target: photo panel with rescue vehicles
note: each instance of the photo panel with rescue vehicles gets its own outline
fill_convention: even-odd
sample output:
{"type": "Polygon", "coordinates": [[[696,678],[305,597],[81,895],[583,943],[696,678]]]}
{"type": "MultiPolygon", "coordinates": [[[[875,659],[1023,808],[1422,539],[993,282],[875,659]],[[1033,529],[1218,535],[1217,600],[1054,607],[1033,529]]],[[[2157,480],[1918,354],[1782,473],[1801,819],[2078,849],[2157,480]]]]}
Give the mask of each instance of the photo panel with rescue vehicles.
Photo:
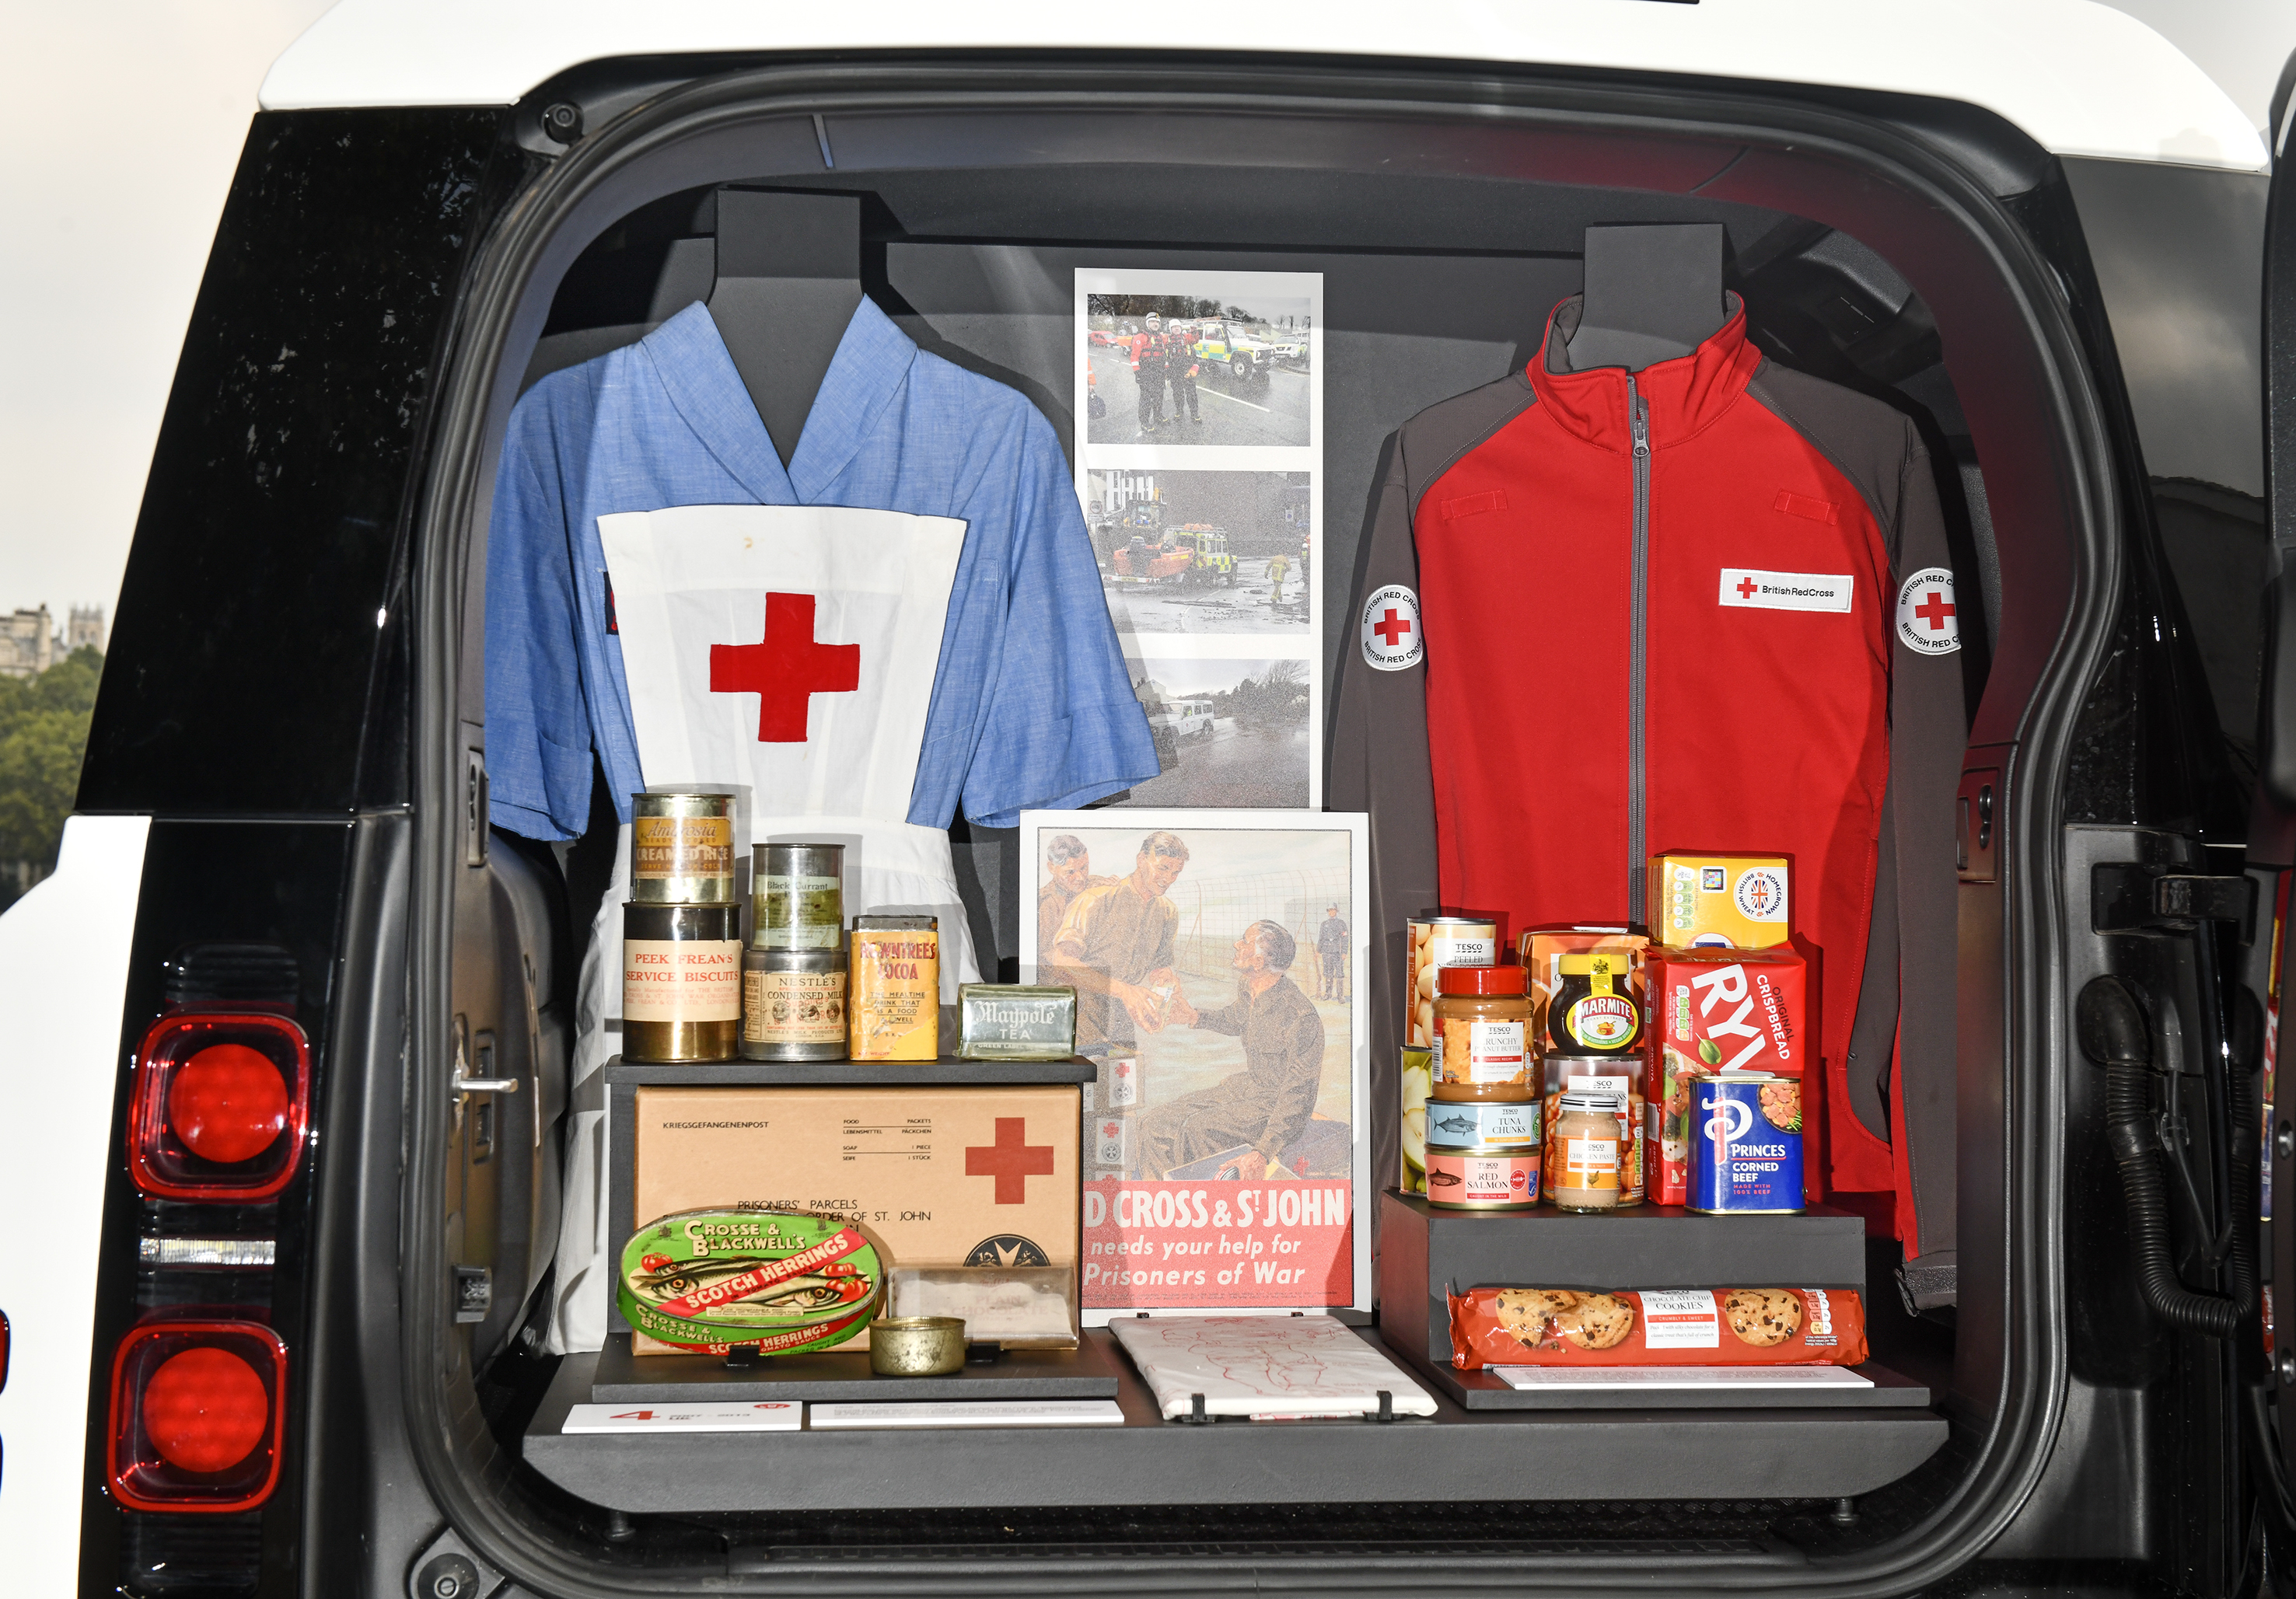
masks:
{"type": "Polygon", "coordinates": [[[1361,968],[1367,953],[1367,817],[1305,811],[1023,812],[1020,844],[1029,857],[1034,914],[1022,917],[1023,980],[1078,989],[1078,1050],[1100,1068],[1083,1104],[1084,1230],[1078,1299],[1090,1324],[1130,1310],[1287,1310],[1369,1306],[1368,1034],[1361,968]]]}
{"type": "Polygon", "coordinates": [[[1323,286],[1319,274],[1078,268],[1075,292],[1075,410],[1084,422],[1074,471],[1103,590],[1155,735],[1162,775],[1132,791],[1132,805],[1316,808],[1321,804],[1324,575],[1321,567],[1322,401],[1319,349],[1323,286]]]}

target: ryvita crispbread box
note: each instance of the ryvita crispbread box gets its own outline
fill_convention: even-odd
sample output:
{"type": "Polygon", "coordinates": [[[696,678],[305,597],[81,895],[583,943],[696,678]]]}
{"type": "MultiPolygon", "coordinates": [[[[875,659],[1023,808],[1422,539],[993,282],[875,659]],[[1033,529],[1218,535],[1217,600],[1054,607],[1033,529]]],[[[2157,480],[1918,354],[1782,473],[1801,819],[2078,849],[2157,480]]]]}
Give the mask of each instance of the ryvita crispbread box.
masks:
{"type": "MultiPolygon", "coordinates": [[[[746,1210],[800,1212],[858,1224],[882,1250],[885,1267],[1076,1266],[1078,1246],[1080,1096],[1076,1086],[758,1087],[644,1086],[636,1091],[632,1226],[685,1211],[746,1210]]],[[[843,1348],[866,1348],[866,1332],[843,1348]]],[[[645,1353],[651,1341],[640,1334],[635,1348],[645,1353]]]]}

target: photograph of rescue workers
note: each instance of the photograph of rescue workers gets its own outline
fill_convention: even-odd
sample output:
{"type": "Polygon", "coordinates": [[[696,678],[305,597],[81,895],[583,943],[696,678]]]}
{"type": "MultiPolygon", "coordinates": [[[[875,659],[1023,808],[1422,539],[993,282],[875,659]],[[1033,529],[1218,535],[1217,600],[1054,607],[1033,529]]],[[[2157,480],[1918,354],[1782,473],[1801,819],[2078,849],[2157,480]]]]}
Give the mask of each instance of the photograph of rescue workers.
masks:
{"type": "Polygon", "coordinates": [[[1308,634],[1311,625],[1312,517],[1310,473],[1095,470],[1086,472],[1086,519],[1110,609],[1120,634],[1308,634]]]}
{"type": "Polygon", "coordinates": [[[1181,295],[1088,294],[1085,328],[1089,374],[1087,441],[1091,444],[1301,447],[1310,445],[1312,304],[1304,297],[1273,295],[1235,300],[1181,295]]]}
{"type": "Polygon", "coordinates": [[[1021,830],[1036,857],[1035,980],[1078,989],[1078,1051],[1101,1065],[1086,1106],[1086,1177],[1234,1181],[1351,1177],[1356,973],[1350,965],[1356,921],[1350,832],[1339,829],[1242,828],[1209,824],[1149,830],[1074,826],[1074,816],[1031,812],[1021,830]],[[1099,1123],[1118,1123],[1114,1136],[1103,1136],[1099,1123]]]}
{"type": "Polygon", "coordinates": [[[1170,807],[1305,808],[1310,803],[1310,663],[1301,659],[1201,659],[1158,652],[1150,639],[1143,655],[1130,653],[1135,640],[1125,641],[1136,695],[1147,713],[1160,771],[1157,777],[1134,786],[1116,805],[1170,807]]]}

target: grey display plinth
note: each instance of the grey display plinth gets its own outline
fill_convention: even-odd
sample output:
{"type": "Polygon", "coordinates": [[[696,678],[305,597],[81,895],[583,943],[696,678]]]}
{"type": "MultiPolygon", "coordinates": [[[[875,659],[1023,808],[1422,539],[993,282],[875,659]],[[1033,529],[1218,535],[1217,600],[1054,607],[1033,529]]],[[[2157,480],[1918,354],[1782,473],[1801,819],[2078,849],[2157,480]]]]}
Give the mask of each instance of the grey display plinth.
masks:
{"type": "Polygon", "coordinates": [[[800,1400],[881,1402],[942,1399],[1113,1398],[1118,1378],[1098,1348],[1087,1341],[1075,1350],[1015,1350],[1004,1352],[996,1362],[942,1376],[894,1377],[872,1374],[866,1353],[828,1351],[778,1356],[744,1366],[729,1366],[723,1357],[705,1355],[633,1355],[628,1333],[611,1333],[596,1358],[589,1397],[599,1404],[800,1400]]]}
{"type": "MultiPolygon", "coordinates": [[[[1523,1211],[1453,1211],[1431,1207],[1422,1197],[1389,1190],[1381,1194],[1377,1284],[1383,1334],[1391,1347],[1439,1381],[1450,1381],[1447,1291],[1485,1286],[1617,1289],[1771,1286],[1865,1289],[1864,1219],[1855,1214],[1816,1208],[1798,1215],[1707,1216],[1669,1207],[1643,1206],[1609,1213],[1574,1216],[1545,1206],[1523,1211]]],[[[1494,1403],[1453,1385],[1453,1395],[1480,1408],[1494,1403]]]]}
{"type": "Polygon", "coordinates": [[[526,1434],[524,1459],[545,1476],[585,1501],[629,1513],[725,1513],[840,1505],[861,1508],[1009,1508],[1131,1505],[1415,1503],[1681,1498],[1726,1482],[1732,1498],[1833,1498],[1862,1495],[1912,1472],[1946,1440],[1947,1423],[1922,1408],[1471,1412],[1437,1390],[1437,1415],[1424,1420],[1186,1423],[1164,1422],[1145,1386],[1104,1332],[1087,1332],[1117,1374],[1123,1427],[564,1435],[570,1406],[589,1400],[595,1356],[568,1356],[526,1434]]]}

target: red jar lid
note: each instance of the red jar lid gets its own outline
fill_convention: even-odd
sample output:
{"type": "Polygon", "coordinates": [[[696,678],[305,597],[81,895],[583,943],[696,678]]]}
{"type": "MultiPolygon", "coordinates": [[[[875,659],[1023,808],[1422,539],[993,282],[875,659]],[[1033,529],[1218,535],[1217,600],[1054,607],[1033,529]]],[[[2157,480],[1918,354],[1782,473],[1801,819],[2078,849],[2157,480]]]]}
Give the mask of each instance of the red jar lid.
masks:
{"type": "Polygon", "coordinates": [[[1451,965],[1438,969],[1438,985],[1439,993],[1491,996],[1521,995],[1526,992],[1526,970],[1518,964],[1481,966],[1451,965]]]}

